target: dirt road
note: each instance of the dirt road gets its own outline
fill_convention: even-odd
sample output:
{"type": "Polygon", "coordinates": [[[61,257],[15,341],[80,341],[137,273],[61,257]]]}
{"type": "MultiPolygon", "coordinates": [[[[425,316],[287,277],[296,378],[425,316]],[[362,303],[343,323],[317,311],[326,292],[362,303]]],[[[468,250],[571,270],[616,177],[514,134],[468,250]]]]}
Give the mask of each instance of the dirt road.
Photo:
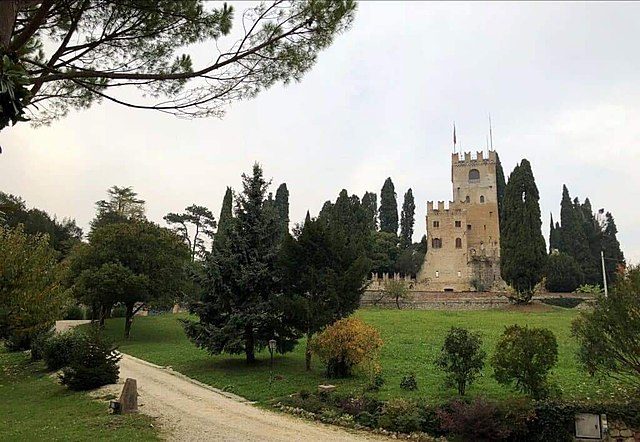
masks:
{"type": "MultiPolygon", "coordinates": [[[[265,411],[249,404],[224,396],[222,393],[198,384],[168,370],[124,354],[120,364],[121,370],[120,375],[122,383],[127,378],[137,379],[140,411],[157,418],[167,439],[173,441],[303,441],[308,442],[319,441],[380,441],[389,439],[363,432],[350,431],[336,427],[309,422],[286,415],[265,411]]],[[[110,391],[119,393],[123,385],[109,387],[110,391]]]]}

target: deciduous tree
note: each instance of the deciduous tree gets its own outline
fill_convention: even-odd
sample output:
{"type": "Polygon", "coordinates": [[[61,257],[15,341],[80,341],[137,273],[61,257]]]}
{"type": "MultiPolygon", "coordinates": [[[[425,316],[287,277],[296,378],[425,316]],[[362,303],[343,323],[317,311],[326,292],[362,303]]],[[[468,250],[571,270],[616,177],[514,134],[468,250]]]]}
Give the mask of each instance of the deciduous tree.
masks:
{"type": "Polygon", "coordinates": [[[465,328],[451,327],[446,337],[442,347],[441,352],[434,364],[446,372],[446,384],[457,388],[459,395],[464,395],[467,387],[479,376],[484,365],[484,360],[486,353],[482,348],[482,341],[479,334],[470,332],[465,328]]]}

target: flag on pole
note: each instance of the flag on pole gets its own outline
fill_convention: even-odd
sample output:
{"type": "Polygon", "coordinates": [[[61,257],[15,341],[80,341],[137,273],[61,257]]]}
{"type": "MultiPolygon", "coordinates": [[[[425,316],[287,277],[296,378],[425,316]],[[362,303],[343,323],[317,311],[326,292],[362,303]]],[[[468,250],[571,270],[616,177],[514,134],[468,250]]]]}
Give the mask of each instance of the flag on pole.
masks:
{"type": "Polygon", "coordinates": [[[453,124],[453,138],[454,150],[455,152],[456,142],[457,144],[456,134],[455,121],[453,124]]]}

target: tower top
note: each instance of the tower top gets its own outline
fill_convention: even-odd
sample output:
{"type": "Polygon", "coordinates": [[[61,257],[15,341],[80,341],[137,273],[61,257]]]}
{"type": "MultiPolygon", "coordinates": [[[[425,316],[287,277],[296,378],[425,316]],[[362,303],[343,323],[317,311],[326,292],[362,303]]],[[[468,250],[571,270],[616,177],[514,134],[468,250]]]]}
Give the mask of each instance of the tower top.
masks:
{"type": "Polygon", "coordinates": [[[471,152],[464,152],[464,154],[454,153],[452,155],[452,166],[461,166],[476,165],[480,163],[493,163],[497,162],[496,151],[492,150],[488,150],[488,157],[485,158],[484,151],[477,151],[474,157],[471,152]]]}

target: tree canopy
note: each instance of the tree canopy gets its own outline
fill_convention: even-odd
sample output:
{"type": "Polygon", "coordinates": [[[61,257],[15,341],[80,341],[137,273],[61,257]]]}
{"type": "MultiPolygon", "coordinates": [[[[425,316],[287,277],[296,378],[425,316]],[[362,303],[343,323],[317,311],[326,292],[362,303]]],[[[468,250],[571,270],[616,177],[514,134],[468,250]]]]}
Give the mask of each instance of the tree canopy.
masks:
{"type": "Polygon", "coordinates": [[[518,300],[528,302],[532,296],[534,287],[543,277],[546,267],[546,246],[541,230],[542,225],[539,204],[539,195],[530,164],[528,160],[524,159],[513,170],[506,185],[503,206],[501,237],[501,274],[503,278],[517,293],[518,300]]]}
{"type": "Polygon", "coordinates": [[[221,47],[220,38],[231,33],[235,10],[225,3],[215,7],[200,0],[14,0],[0,2],[0,61],[3,74],[0,78],[0,129],[26,119],[27,108],[36,123],[48,123],[67,114],[70,109],[84,109],[101,100],[107,100],[133,108],[152,109],[185,117],[221,116],[229,102],[250,98],[276,83],[300,79],[313,65],[319,52],[331,44],[335,36],[350,27],[356,7],[354,0],[326,1],[318,0],[290,1],[278,0],[250,8],[242,13],[240,38],[229,46],[221,47]],[[193,45],[208,43],[211,62],[202,65],[187,52],[193,45]],[[119,91],[133,86],[146,95],[138,101],[125,98],[119,91]]]}
{"type": "Polygon", "coordinates": [[[398,210],[395,190],[394,185],[390,177],[388,177],[385,181],[381,190],[380,206],[379,211],[380,231],[390,233],[397,235],[398,231],[398,210]]]}
{"type": "Polygon", "coordinates": [[[405,194],[404,197],[401,214],[400,229],[400,241],[402,248],[408,248],[412,243],[412,239],[415,220],[415,202],[411,188],[409,188],[405,194]]]}
{"type": "Polygon", "coordinates": [[[180,236],[188,246],[191,253],[191,260],[193,261],[197,258],[203,259],[207,251],[207,245],[202,236],[212,239],[217,225],[214,217],[212,213],[208,208],[194,204],[186,208],[184,213],[170,213],[162,218],[172,227],[172,230],[180,236]]]}

